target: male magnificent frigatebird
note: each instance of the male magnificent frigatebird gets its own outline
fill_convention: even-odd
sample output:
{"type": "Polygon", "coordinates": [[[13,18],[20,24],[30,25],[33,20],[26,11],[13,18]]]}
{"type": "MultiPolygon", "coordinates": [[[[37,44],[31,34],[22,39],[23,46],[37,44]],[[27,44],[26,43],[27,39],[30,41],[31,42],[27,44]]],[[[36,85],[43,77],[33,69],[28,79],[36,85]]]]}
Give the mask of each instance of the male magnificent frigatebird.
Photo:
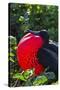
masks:
{"type": "Polygon", "coordinates": [[[26,35],[24,36],[23,36],[18,45],[17,52],[17,56],[18,62],[20,67],[24,70],[35,68],[35,75],[39,75],[41,73],[45,70],[45,68],[49,67],[49,71],[54,72],[57,78],[58,78],[58,45],[52,41],[49,41],[49,37],[48,32],[47,30],[36,31],[28,30],[26,35]]]}

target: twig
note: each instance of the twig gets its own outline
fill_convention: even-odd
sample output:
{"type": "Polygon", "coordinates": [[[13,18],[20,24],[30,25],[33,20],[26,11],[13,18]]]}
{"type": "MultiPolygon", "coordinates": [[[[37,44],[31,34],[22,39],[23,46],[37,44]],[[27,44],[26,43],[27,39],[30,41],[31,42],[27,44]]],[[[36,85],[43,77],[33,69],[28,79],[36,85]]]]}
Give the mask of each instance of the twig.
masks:
{"type": "Polygon", "coordinates": [[[14,87],[17,85],[18,81],[17,79],[15,83],[13,86],[14,87]]]}

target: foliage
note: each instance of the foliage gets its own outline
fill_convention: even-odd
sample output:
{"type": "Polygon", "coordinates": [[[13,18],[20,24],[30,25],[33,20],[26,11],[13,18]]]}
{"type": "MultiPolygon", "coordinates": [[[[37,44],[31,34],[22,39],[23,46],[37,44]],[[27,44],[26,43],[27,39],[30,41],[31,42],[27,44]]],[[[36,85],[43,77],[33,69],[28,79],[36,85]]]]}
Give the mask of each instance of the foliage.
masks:
{"type": "Polygon", "coordinates": [[[33,75],[33,71],[35,70],[31,69],[33,70],[27,70],[21,73],[17,73],[12,77],[15,78],[19,79],[23,81],[27,81],[28,78],[33,75]]]}
{"type": "Polygon", "coordinates": [[[41,85],[47,82],[48,80],[46,76],[42,75],[43,76],[38,76],[33,83],[33,85],[41,85]]]}
{"type": "MultiPolygon", "coordinates": [[[[43,29],[49,30],[48,31],[50,36],[50,40],[51,39],[55,41],[58,41],[58,6],[46,5],[37,5],[25,4],[11,3],[9,5],[10,23],[11,28],[13,27],[11,25],[15,24],[16,28],[16,30],[18,33],[19,34],[15,36],[20,39],[24,34],[23,33],[25,30],[30,29],[35,30],[33,31],[38,30],[36,31],[43,29]]],[[[13,32],[13,30],[10,31],[13,32]]]]}

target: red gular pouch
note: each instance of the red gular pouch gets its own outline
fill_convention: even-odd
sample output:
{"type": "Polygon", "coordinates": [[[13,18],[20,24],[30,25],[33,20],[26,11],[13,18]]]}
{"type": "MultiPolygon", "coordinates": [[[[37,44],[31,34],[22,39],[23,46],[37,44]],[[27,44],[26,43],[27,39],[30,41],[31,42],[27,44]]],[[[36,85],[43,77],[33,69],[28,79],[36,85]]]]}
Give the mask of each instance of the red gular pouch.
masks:
{"type": "Polygon", "coordinates": [[[35,70],[35,75],[39,75],[40,73],[44,71],[44,66],[38,62],[37,53],[40,48],[42,48],[43,44],[44,46],[44,41],[42,37],[37,35],[31,34],[33,33],[29,33],[25,35],[20,41],[17,48],[17,58],[19,66],[24,70],[30,69],[34,68],[35,70]]]}

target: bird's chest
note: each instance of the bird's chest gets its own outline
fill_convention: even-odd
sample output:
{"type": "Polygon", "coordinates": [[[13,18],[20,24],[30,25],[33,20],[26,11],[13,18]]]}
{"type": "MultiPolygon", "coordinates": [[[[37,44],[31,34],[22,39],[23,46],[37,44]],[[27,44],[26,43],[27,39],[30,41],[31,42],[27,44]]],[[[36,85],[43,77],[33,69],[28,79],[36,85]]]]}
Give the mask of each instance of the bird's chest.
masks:
{"type": "Polygon", "coordinates": [[[37,60],[37,53],[38,49],[42,47],[43,43],[42,37],[41,39],[39,36],[36,36],[32,35],[34,36],[23,37],[20,42],[18,46],[18,51],[17,49],[18,57],[19,64],[23,69],[27,69],[35,67],[38,65],[37,60]]]}

